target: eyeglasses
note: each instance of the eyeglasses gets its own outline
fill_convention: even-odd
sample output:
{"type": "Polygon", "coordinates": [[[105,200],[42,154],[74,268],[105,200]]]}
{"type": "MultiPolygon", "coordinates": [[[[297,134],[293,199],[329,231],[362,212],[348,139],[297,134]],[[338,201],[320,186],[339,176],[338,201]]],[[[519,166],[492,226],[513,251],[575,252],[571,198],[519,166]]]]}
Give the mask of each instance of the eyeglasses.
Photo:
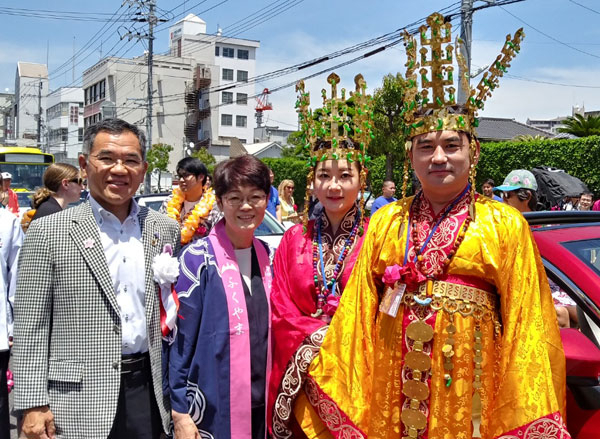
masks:
{"type": "Polygon", "coordinates": [[[68,181],[75,183],[79,185],[82,185],[83,183],[83,179],[81,178],[75,178],[68,181]]]}
{"type": "Polygon", "coordinates": [[[99,154],[97,155],[91,155],[103,168],[108,169],[112,168],[120,162],[121,165],[129,170],[138,170],[142,167],[143,163],[143,158],[136,156],[129,156],[125,158],[117,158],[111,155],[99,154]]]}
{"type": "Polygon", "coordinates": [[[285,188],[293,190],[296,188],[293,186],[288,186],[285,188]]]}
{"type": "Polygon", "coordinates": [[[228,205],[233,208],[237,208],[247,203],[253,207],[259,206],[266,202],[266,195],[258,194],[253,194],[248,197],[243,197],[239,195],[235,195],[227,196],[223,197],[223,201],[228,205]]]}
{"type": "Polygon", "coordinates": [[[190,173],[178,173],[177,175],[178,179],[179,179],[183,180],[188,178],[189,177],[194,175],[190,173]]]}

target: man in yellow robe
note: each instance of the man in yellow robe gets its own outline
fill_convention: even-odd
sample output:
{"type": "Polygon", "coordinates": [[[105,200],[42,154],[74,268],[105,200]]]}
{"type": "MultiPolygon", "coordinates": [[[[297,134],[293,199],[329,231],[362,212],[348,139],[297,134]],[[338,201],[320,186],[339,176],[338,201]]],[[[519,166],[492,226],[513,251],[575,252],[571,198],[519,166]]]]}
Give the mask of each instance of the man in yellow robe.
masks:
{"type": "MultiPolygon", "coordinates": [[[[437,13],[428,18],[428,28],[421,28],[421,45],[432,45],[432,61],[420,63],[430,67],[432,82],[422,82],[432,93],[416,93],[416,41],[407,37],[408,66],[407,79],[415,85],[407,93],[405,120],[410,131],[407,155],[423,188],[416,195],[385,206],[373,217],[352,276],[317,357],[310,366],[304,391],[294,407],[296,417],[308,438],[378,438],[463,439],[477,437],[488,439],[570,438],[565,426],[565,361],[550,290],[539,254],[526,221],[516,209],[474,193],[475,166],[479,157],[479,145],[475,137],[476,113],[519,48],[522,30],[507,40],[501,56],[464,106],[455,105],[453,88],[443,88],[453,81],[443,60],[452,58],[452,51],[441,52],[441,43],[450,42],[450,25],[437,13]]],[[[408,165],[405,165],[405,193],[408,165]]]]}

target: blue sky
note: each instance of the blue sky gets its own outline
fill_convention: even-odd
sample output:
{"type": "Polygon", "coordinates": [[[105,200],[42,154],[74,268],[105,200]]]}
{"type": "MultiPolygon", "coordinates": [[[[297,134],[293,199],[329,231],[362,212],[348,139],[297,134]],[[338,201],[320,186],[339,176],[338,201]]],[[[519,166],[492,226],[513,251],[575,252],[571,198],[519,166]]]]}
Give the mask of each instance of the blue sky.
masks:
{"type": "MultiPolygon", "coordinates": [[[[569,115],[573,105],[585,106],[586,110],[600,110],[600,20],[600,3],[596,0],[526,0],[509,6],[488,8],[475,13],[473,28],[473,70],[490,63],[499,52],[506,35],[523,26],[526,34],[521,53],[513,62],[508,77],[502,78],[500,87],[486,104],[484,116],[511,117],[521,121],[569,115]]],[[[218,26],[226,30],[229,26],[265,7],[291,7],[277,16],[242,33],[238,37],[259,40],[261,44],[257,62],[258,73],[265,73],[318,57],[396,30],[433,12],[457,4],[456,0],[424,0],[409,3],[405,0],[296,0],[291,2],[282,0],[187,0],[185,7],[206,21],[209,33],[214,33],[218,26]]],[[[104,26],[102,22],[55,20],[1,14],[0,22],[0,88],[13,90],[16,61],[48,62],[51,74],[50,89],[73,83],[71,66],[55,71],[72,56],[75,37],[75,50],[79,50],[104,26]]],[[[355,73],[363,73],[371,90],[379,86],[384,75],[388,73],[404,72],[404,56],[402,46],[398,45],[366,59],[335,70],[342,78],[342,84],[350,89],[355,73]]],[[[96,17],[108,17],[120,8],[122,0],[106,0],[99,2],[33,0],[17,2],[0,0],[0,8],[97,13],[96,17]]],[[[293,107],[295,100],[293,87],[271,95],[274,110],[265,114],[269,124],[292,129],[296,119],[293,107]]],[[[140,55],[144,50],[142,43],[120,42],[115,26],[102,37],[102,55],[115,54],[129,56],[140,55]]],[[[257,83],[256,90],[270,88],[299,79],[304,75],[322,70],[356,56],[351,55],[270,81],[257,83]]],[[[83,55],[76,58],[75,81],[80,81],[82,71],[101,58],[99,39],[83,55]]],[[[156,0],[160,10],[172,10],[175,15],[184,13],[184,2],[179,0],[156,0]]],[[[307,81],[307,87],[315,96],[314,103],[325,82],[325,73],[307,81]]],[[[169,31],[158,32],[154,48],[158,52],[167,51],[169,31]]],[[[476,6],[484,5],[484,1],[475,1],[476,6]]],[[[453,31],[460,31],[457,21],[453,31]]]]}

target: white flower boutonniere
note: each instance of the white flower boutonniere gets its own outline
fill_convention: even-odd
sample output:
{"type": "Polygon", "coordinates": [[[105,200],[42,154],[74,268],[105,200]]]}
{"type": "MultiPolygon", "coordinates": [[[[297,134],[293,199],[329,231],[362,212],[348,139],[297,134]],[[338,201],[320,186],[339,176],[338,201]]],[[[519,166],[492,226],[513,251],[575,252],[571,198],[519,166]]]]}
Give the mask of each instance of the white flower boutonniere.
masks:
{"type": "Polygon", "coordinates": [[[177,279],[180,273],[178,259],[172,256],[172,248],[168,243],[164,248],[162,253],[159,254],[154,257],[152,265],[154,275],[154,279],[160,286],[173,284],[177,279]]]}
{"type": "Polygon", "coordinates": [[[155,256],[152,265],[155,280],[159,286],[160,292],[160,315],[161,331],[164,339],[169,341],[168,336],[176,325],[177,315],[179,308],[179,301],[175,290],[174,285],[180,273],[178,259],[172,256],[173,252],[170,244],[165,245],[162,253],[155,256]]]}

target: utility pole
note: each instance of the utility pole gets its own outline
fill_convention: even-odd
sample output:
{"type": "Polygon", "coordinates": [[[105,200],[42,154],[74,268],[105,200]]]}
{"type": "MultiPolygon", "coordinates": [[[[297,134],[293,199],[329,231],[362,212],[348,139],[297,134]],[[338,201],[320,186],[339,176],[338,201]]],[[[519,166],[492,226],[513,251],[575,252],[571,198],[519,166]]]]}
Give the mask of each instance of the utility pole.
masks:
{"type": "MultiPolygon", "coordinates": [[[[152,84],[153,78],[153,39],[154,41],[153,31],[154,25],[156,21],[155,10],[156,3],[155,0],[148,0],[149,11],[147,19],[149,28],[148,37],[148,55],[147,59],[148,69],[148,86],[147,90],[148,95],[147,112],[146,122],[147,148],[149,150],[152,146],[152,130],[153,88],[152,84]]],[[[145,178],[144,193],[151,193],[151,176],[148,172],[145,178]]]]}
{"type": "MultiPolygon", "coordinates": [[[[473,6],[474,0],[462,0],[461,7],[461,35],[462,45],[461,50],[466,62],[466,71],[459,67],[459,78],[467,77],[467,82],[470,82],[471,58],[472,28],[473,6]]],[[[458,92],[458,104],[464,104],[467,100],[469,91],[462,88],[459,83],[458,92]]]]}
{"type": "MultiPolygon", "coordinates": [[[[473,13],[473,5],[476,0],[461,0],[461,38],[463,42],[461,50],[466,62],[466,72],[459,68],[459,77],[462,78],[466,76],[468,84],[470,83],[471,75],[471,58],[472,35],[473,13]]],[[[459,83],[458,92],[458,104],[464,104],[467,100],[469,91],[464,92],[459,83]]],[[[497,0],[480,0],[489,4],[494,4],[497,0]]]]}
{"type": "MultiPolygon", "coordinates": [[[[148,40],[147,71],[148,69],[147,82],[147,104],[146,127],[147,150],[152,147],[152,128],[153,98],[153,52],[154,26],[159,22],[164,22],[168,20],[158,19],[155,14],[156,0],[125,0],[123,4],[136,5],[140,7],[148,6],[148,13],[141,12],[140,15],[144,18],[135,18],[133,21],[148,23],[148,33],[144,35],[138,33],[128,32],[121,36],[121,40],[126,37],[130,39],[135,38],[148,40]]],[[[151,193],[151,178],[150,174],[146,174],[144,186],[144,193],[151,193]]]]}
{"type": "Polygon", "coordinates": [[[42,148],[41,138],[42,116],[42,107],[41,103],[42,95],[42,87],[43,83],[40,79],[39,85],[38,96],[38,111],[37,132],[37,143],[41,150],[42,148]]]}

